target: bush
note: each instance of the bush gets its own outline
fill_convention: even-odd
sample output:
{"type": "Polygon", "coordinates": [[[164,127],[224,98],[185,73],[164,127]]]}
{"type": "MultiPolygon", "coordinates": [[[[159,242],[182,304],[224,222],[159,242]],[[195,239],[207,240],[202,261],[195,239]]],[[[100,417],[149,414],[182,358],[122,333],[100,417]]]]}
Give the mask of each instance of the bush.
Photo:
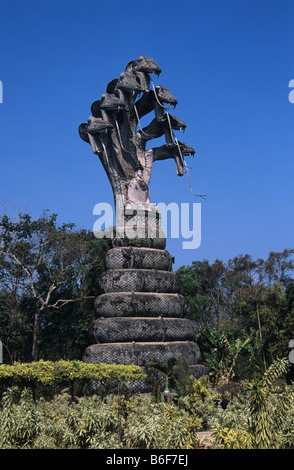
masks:
{"type": "Polygon", "coordinates": [[[294,387],[281,382],[287,368],[287,360],[280,360],[273,364],[263,376],[252,381],[242,383],[242,388],[236,389],[225,409],[215,406],[215,391],[211,387],[207,377],[196,378],[192,376],[186,376],[181,380],[179,389],[173,391],[171,402],[155,402],[153,396],[135,395],[127,397],[121,393],[121,387],[117,387],[117,395],[109,394],[103,398],[97,395],[78,397],[74,400],[68,391],[53,395],[50,399],[40,394],[37,402],[32,391],[33,380],[37,380],[40,387],[54,388],[55,384],[73,383],[80,381],[97,380],[120,384],[121,380],[142,378],[142,370],[133,366],[111,366],[104,364],[91,365],[75,362],[42,363],[25,365],[1,366],[0,378],[2,384],[10,382],[15,384],[3,393],[0,411],[0,448],[32,448],[36,449],[63,448],[81,448],[114,449],[118,448],[143,449],[196,449],[199,443],[198,432],[208,428],[212,432],[213,448],[247,449],[268,448],[294,448],[294,387]],[[24,387],[25,382],[30,388],[24,387]]]}
{"type": "Polygon", "coordinates": [[[3,399],[3,410],[0,416],[0,427],[1,431],[0,436],[0,448],[30,448],[39,432],[40,428],[40,411],[32,404],[31,393],[27,388],[22,392],[21,399],[18,405],[15,404],[16,388],[13,388],[5,393],[3,399]]]}
{"type": "Polygon", "coordinates": [[[210,417],[210,423],[213,433],[215,447],[224,448],[265,449],[294,448],[294,430],[293,426],[294,406],[294,385],[282,385],[281,378],[286,375],[289,364],[287,358],[279,360],[276,360],[261,377],[257,377],[253,381],[244,383],[244,389],[243,393],[233,399],[229,404],[225,410],[219,410],[210,417]]]}
{"type": "Polygon", "coordinates": [[[47,402],[42,399],[37,405],[33,400],[30,392],[27,388],[22,391],[20,398],[15,403],[15,396],[16,388],[11,388],[5,393],[3,399],[3,409],[0,415],[0,448],[36,448],[40,449],[49,448],[118,448],[123,446],[117,439],[118,417],[114,411],[98,397],[79,398],[76,402],[72,402],[69,395],[65,393],[57,396],[51,401],[47,402]]]}
{"type": "Polygon", "coordinates": [[[183,449],[196,448],[198,444],[198,438],[197,433],[201,428],[201,419],[195,416],[191,416],[188,412],[171,403],[154,403],[150,398],[143,396],[138,396],[130,399],[133,405],[128,415],[128,424],[124,434],[128,447],[135,449],[183,449]]]}
{"type": "Polygon", "coordinates": [[[55,396],[53,400],[45,401],[42,397],[36,404],[29,389],[24,389],[19,396],[19,391],[14,387],[6,391],[2,399],[3,407],[0,413],[0,448],[61,449],[78,449],[82,448],[111,449],[126,447],[136,449],[178,449],[196,448],[198,444],[197,432],[201,429],[201,420],[173,404],[165,403],[154,403],[148,396],[134,396],[127,400],[124,396],[109,397],[106,399],[96,396],[77,398],[74,402],[66,392],[55,396]]]}
{"type": "Polygon", "coordinates": [[[72,361],[62,360],[55,362],[39,360],[40,361],[28,363],[16,363],[12,365],[0,364],[0,384],[4,390],[7,387],[17,386],[21,389],[28,388],[32,390],[35,399],[38,391],[40,395],[51,396],[56,392],[60,391],[62,387],[70,387],[73,396],[74,386],[84,389],[92,382],[107,383],[113,386],[121,382],[127,382],[139,380],[144,378],[144,372],[140,367],[133,365],[122,365],[98,363],[99,364],[88,364],[81,361],[72,361]]]}

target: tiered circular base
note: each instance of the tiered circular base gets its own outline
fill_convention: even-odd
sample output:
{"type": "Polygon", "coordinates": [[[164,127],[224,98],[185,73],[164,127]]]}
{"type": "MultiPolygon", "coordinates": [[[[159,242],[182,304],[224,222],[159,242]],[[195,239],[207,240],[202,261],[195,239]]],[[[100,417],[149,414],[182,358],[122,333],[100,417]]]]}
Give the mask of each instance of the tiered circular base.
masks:
{"type": "Polygon", "coordinates": [[[188,364],[195,365],[200,361],[200,351],[197,344],[189,341],[174,341],[172,342],[134,342],[103,344],[95,344],[88,347],[85,352],[84,361],[90,363],[94,363],[101,362],[109,364],[113,363],[118,364],[134,364],[140,366],[144,366],[150,359],[162,364],[167,364],[168,361],[173,358],[177,359],[184,358],[187,360],[188,364]]]}
{"type": "Polygon", "coordinates": [[[100,282],[101,294],[95,299],[95,318],[90,329],[91,345],[85,350],[83,360],[89,363],[98,363],[133,364],[143,367],[150,359],[165,365],[171,359],[185,359],[191,368],[191,373],[198,377],[208,372],[200,363],[200,351],[198,345],[194,342],[195,336],[193,323],[185,318],[187,311],[187,305],[183,296],[179,294],[181,286],[178,276],[172,272],[172,259],[170,255],[165,249],[165,240],[162,236],[160,239],[137,239],[135,244],[124,238],[113,238],[113,248],[109,250],[106,256],[106,270],[101,277],[100,282]]]}

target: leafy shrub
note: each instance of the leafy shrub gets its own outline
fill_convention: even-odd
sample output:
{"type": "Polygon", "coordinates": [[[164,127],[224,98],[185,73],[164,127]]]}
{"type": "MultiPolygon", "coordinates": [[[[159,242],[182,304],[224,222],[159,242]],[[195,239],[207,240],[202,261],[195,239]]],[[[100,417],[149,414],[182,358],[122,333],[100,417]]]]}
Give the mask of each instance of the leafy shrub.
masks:
{"type": "Polygon", "coordinates": [[[72,402],[69,395],[65,393],[55,397],[53,401],[47,402],[41,400],[38,404],[34,403],[30,391],[26,389],[22,391],[21,396],[17,403],[15,402],[16,394],[16,389],[9,389],[5,394],[3,400],[3,409],[0,415],[0,448],[117,448],[122,446],[117,437],[118,417],[114,411],[98,397],[79,398],[76,402],[72,402]]]}
{"type": "MultiPolygon", "coordinates": [[[[220,410],[210,417],[210,422],[216,447],[225,448],[250,448],[257,449],[294,448],[294,429],[293,425],[294,407],[294,386],[285,385],[279,394],[276,393],[276,384],[287,372],[288,366],[288,362],[286,358],[281,360],[276,360],[263,375],[245,384],[243,396],[235,397],[225,410],[220,410]]],[[[281,382],[279,382],[279,388],[281,388],[281,382]]]]}
{"type": "Polygon", "coordinates": [[[98,382],[107,382],[114,385],[124,381],[128,382],[143,379],[144,373],[140,367],[133,365],[122,365],[98,363],[99,364],[88,364],[81,361],[74,361],[62,360],[55,362],[41,360],[36,362],[26,363],[16,363],[12,365],[0,364],[0,384],[2,388],[16,385],[22,388],[26,387],[31,388],[35,395],[36,388],[40,390],[40,394],[51,391],[53,393],[56,388],[60,392],[60,388],[70,386],[73,394],[73,385],[87,386],[91,381],[98,382]]]}
{"type": "Polygon", "coordinates": [[[197,433],[201,428],[201,419],[195,417],[191,417],[188,412],[178,407],[172,403],[154,403],[149,397],[139,396],[131,399],[133,406],[128,415],[128,425],[125,431],[125,440],[130,448],[145,449],[170,449],[193,448],[197,447],[198,443],[197,433]]]}
{"type": "Polygon", "coordinates": [[[179,408],[184,409],[189,415],[199,418],[203,428],[207,428],[207,421],[214,409],[215,404],[215,400],[218,395],[215,391],[211,389],[208,378],[207,376],[203,376],[197,379],[194,376],[190,376],[184,381],[176,383],[178,385],[176,398],[176,402],[179,408]]]}
{"type": "Polygon", "coordinates": [[[247,449],[268,448],[294,448],[294,386],[280,382],[287,369],[286,360],[279,360],[270,367],[264,375],[250,382],[246,382],[224,409],[215,407],[215,394],[206,376],[196,380],[192,375],[184,380],[171,402],[155,402],[152,396],[140,395],[125,396],[120,394],[104,397],[95,395],[73,399],[68,391],[56,395],[50,400],[40,397],[36,401],[30,388],[23,387],[24,382],[32,385],[32,377],[43,377],[46,371],[49,375],[38,383],[46,384],[63,383],[77,380],[102,379],[102,372],[108,370],[103,376],[111,380],[118,380],[137,377],[138,372],[134,367],[118,369],[99,364],[100,368],[79,368],[77,364],[47,364],[38,364],[35,370],[33,365],[26,370],[19,368],[19,374],[8,376],[11,369],[4,367],[5,379],[20,383],[21,387],[15,386],[8,388],[2,398],[0,412],[0,448],[68,449],[97,448],[115,449],[124,447],[135,449],[193,449],[198,447],[198,432],[207,428],[212,431],[213,448],[247,449]]]}
{"type": "Polygon", "coordinates": [[[1,431],[0,436],[0,448],[30,448],[39,432],[40,428],[40,412],[32,403],[30,391],[26,389],[22,392],[21,401],[17,406],[14,401],[16,389],[13,389],[5,393],[3,399],[3,410],[0,416],[0,427],[1,431]]]}
{"type": "Polygon", "coordinates": [[[148,396],[134,396],[129,399],[122,397],[110,397],[106,400],[96,396],[78,398],[74,403],[66,392],[56,396],[48,402],[42,399],[36,404],[29,389],[24,389],[19,397],[17,388],[10,388],[4,395],[2,402],[3,408],[0,414],[0,448],[70,449],[91,448],[108,448],[112,449],[126,447],[138,449],[151,449],[162,448],[170,449],[193,448],[197,447],[198,441],[197,433],[201,427],[201,422],[199,418],[190,416],[187,412],[170,403],[154,403],[148,396]]]}

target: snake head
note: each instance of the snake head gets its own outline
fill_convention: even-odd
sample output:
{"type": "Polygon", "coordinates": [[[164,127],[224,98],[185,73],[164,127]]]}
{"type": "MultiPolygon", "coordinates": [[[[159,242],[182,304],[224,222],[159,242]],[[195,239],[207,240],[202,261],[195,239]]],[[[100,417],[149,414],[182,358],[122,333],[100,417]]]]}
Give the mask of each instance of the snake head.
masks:
{"type": "Polygon", "coordinates": [[[140,55],[138,59],[134,61],[133,62],[133,66],[136,70],[148,73],[154,73],[158,75],[160,74],[162,70],[161,69],[157,63],[151,58],[149,58],[143,55],[140,55]]]}
{"type": "Polygon", "coordinates": [[[172,94],[169,90],[169,89],[164,87],[160,85],[157,85],[155,88],[155,92],[156,94],[158,99],[162,102],[170,104],[174,106],[176,106],[178,102],[177,100],[172,94]]]}
{"type": "Polygon", "coordinates": [[[143,91],[142,87],[140,85],[133,74],[128,72],[123,72],[120,76],[120,77],[116,85],[116,87],[130,93],[134,91],[139,93],[143,91]]]}

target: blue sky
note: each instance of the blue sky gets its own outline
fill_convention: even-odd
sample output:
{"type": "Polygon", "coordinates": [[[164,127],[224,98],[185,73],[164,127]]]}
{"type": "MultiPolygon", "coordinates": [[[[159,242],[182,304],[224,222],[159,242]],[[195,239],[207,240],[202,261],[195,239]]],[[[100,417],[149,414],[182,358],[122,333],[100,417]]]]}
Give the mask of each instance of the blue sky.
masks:
{"type": "Polygon", "coordinates": [[[141,54],[154,58],[163,71],[155,82],[169,88],[179,101],[172,113],[186,122],[187,128],[184,134],[177,133],[177,137],[196,149],[195,158],[186,161],[194,167],[190,175],[194,192],[207,195],[206,200],[196,198],[190,191],[187,175],[177,177],[173,160],[154,163],[150,187],[152,202],[201,203],[202,216],[201,245],[197,250],[182,250],[182,240],[168,239],[167,248],[175,258],[175,268],[199,259],[229,259],[241,253],[266,258],[269,252],[293,247],[294,219],[294,185],[294,104],[289,101],[289,81],[294,78],[294,2],[285,0],[225,0],[111,1],[47,0],[31,1],[1,0],[0,5],[1,28],[0,35],[0,79],[3,85],[3,101],[0,105],[0,209],[13,215],[18,211],[29,212],[36,218],[44,208],[59,214],[58,223],[75,222],[78,228],[92,228],[96,218],[93,214],[94,204],[104,201],[112,204],[111,188],[99,161],[88,145],[79,138],[77,125],[88,120],[92,101],[100,98],[109,81],[120,74],[129,60],[136,59],[141,54]]]}

